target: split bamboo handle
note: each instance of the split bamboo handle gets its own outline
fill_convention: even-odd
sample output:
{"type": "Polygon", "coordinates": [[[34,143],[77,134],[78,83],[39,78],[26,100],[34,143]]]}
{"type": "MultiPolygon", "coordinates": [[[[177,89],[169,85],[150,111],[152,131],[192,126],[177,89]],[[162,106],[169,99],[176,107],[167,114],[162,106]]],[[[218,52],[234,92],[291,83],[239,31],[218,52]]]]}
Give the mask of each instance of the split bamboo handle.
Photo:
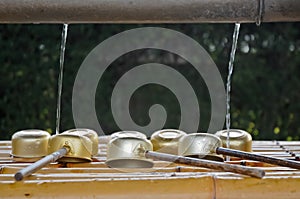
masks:
{"type": "Polygon", "coordinates": [[[32,164],[22,169],[16,173],[15,173],[14,177],[16,181],[21,181],[23,178],[28,176],[44,167],[49,164],[53,162],[55,162],[60,158],[67,154],[67,152],[70,150],[66,147],[63,147],[57,151],[49,155],[48,155],[32,164]]]}
{"type": "Polygon", "coordinates": [[[150,151],[146,151],[145,153],[145,157],[153,159],[166,161],[183,164],[195,166],[202,167],[219,170],[247,175],[253,177],[260,178],[264,177],[265,173],[264,170],[242,166],[236,165],[232,165],[221,162],[210,161],[210,160],[192,158],[161,153],[150,151]]]}
{"type": "Polygon", "coordinates": [[[243,159],[253,160],[267,163],[271,164],[276,165],[287,167],[298,169],[300,169],[300,164],[299,162],[286,159],[282,159],[271,157],[249,153],[242,151],[231,149],[219,147],[216,148],[216,153],[230,156],[239,157],[243,159]]]}

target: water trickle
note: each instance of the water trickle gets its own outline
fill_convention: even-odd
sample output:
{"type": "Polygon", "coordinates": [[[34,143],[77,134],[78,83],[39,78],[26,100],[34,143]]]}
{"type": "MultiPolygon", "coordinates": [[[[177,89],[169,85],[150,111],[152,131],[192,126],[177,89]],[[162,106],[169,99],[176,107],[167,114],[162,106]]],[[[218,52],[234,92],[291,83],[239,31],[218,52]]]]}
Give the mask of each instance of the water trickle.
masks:
{"type": "MultiPolygon", "coordinates": [[[[228,72],[226,88],[226,126],[227,134],[226,147],[229,148],[230,144],[230,130],[229,132],[231,120],[230,111],[230,100],[231,82],[231,78],[233,71],[233,66],[237,44],[240,27],[240,23],[236,23],[234,28],[232,46],[230,56],[230,58],[228,68],[228,72]]],[[[226,161],[229,161],[231,157],[227,156],[226,156],[226,161]]]]}
{"type": "Polygon", "coordinates": [[[58,88],[57,101],[56,118],[56,134],[59,134],[60,130],[61,112],[61,96],[62,92],[63,76],[63,71],[64,61],[66,42],[67,38],[68,24],[63,24],[62,37],[61,41],[60,56],[60,64],[58,80],[58,88]]]}

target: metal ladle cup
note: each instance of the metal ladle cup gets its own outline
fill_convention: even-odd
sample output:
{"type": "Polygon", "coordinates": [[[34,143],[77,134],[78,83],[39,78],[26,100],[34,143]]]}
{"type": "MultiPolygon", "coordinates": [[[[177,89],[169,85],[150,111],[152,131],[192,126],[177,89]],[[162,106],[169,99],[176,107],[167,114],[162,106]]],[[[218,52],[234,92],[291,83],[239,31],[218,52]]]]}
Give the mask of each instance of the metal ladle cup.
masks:
{"type": "Polygon", "coordinates": [[[28,176],[44,167],[49,164],[58,160],[62,162],[84,162],[91,161],[92,147],[92,143],[90,139],[84,136],[75,135],[71,134],[63,134],[65,135],[60,134],[52,136],[49,140],[49,151],[50,155],[48,155],[34,163],[22,169],[16,173],[14,177],[16,181],[21,181],[24,177],[28,176]]]}
{"type": "Polygon", "coordinates": [[[78,128],[76,129],[72,129],[65,131],[62,133],[60,134],[71,134],[80,136],[84,136],[88,138],[92,141],[92,155],[94,156],[98,154],[98,148],[99,142],[98,135],[94,130],[82,128],[78,128]]]}
{"type": "Polygon", "coordinates": [[[12,151],[11,153],[14,159],[14,160],[19,161],[32,162],[45,156],[48,155],[48,143],[50,136],[50,134],[46,131],[35,129],[29,129],[25,130],[22,130],[17,132],[13,134],[12,139],[12,151]]]}
{"type": "Polygon", "coordinates": [[[140,156],[139,148],[143,148],[146,150],[152,150],[153,148],[151,142],[150,142],[146,139],[145,139],[138,137],[118,137],[113,139],[108,143],[107,148],[107,159],[105,163],[110,167],[113,168],[152,168],[154,163],[150,160],[144,157],[140,156]]]}
{"type": "MultiPolygon", "coordinates": [[[[196,141],[196,146],[194,141],[192,146],[190,143],[190,147],[197,148],[197,146],[208,146],[206,147],[199,147],[199,151],[200,155],[204,153],[209,154],[213,152],[213,153],[231,156],[238,157],[243,159],[247,159],[252,160],[263,162],[275,165],[283,166],[298,169],[300,169],[300,163],[295,161],[285,159],[281,159],[277,158],[254,154],[253,153],[245,152],[237,150],[220,147],[221,146],[215,145],[215,146],[207,144],[206,142],[198,142],[196,141]]],[[[184,141],[188,140],[202,140],[197,137],[203,138],[204,137],[208,138],[209,142],[207,143],[214,141],[219,142],[220,140],[218,137],[212,134],[204,133],[195,133],[193,134],[189,134],[181,138],[180,143],[187,143],[184,141]]],[[[178,148],[182,147],[180,144],[178,148]]],[[[189,149],[188,147],[187,150],[189,149]]]]}
{"type": "MultiPolygon", "coordinates": [[[[249,152],[252,152],[252,139],[251,135],[247,132],[243,130],[237,129],[229,129],[229,148],[232,149],[249,152]]],[[[217,136],[221,139],[223,148],[224,147],[227,148],[227,138],[228,134],[227,130],[222,130],[218,131],[214,134],[217,136]]]]}
{"type": "Polygon", "coordinates": [[[182,136],[186,135],[186,133],[180,130],[174,129],[162,129],[164,130],[159,130],[153,133],[150,140],[153,145],[153,150],[158,152],[172,154],[177,155],[178,153],[178,145],[179,141],[182,136]]]}
{"type": "Polygon", "coordinates": [[[68,133],[64,134],[58,134],[50,137],[49,141],[48,150],[49,153],[53,153],[64,147],[68,148],[68,149],[67,153],[63,155],[64,156],[60,158],[56,161],[63,162],[88,162],[92,161],[93,143],[88,137],[80,135],[77,133],[68,133]]]}
{"type": "Polygon", "coordinates": [[[211,160],[223,162],[224,161],[223,157],[215,152],[215,148],[223,146],[222,145],[221,139],[211,134],[201,133],[191,133],[193,134],[188,134],[182,137],[179,142],[178,147],[178,154],[187,157],[197,158],[211,160]]]}
{"type": "Polygon", "coordinates": [[[125,130],[127,131],[119,131],[112,134],[111,133],[111,137],[110,135],[111,139],[113,139],[123,137],[134,137],[143,139],[147,139],[147,136],[144,134],[140,132],[136,131],[131,131],[125,130]]]}

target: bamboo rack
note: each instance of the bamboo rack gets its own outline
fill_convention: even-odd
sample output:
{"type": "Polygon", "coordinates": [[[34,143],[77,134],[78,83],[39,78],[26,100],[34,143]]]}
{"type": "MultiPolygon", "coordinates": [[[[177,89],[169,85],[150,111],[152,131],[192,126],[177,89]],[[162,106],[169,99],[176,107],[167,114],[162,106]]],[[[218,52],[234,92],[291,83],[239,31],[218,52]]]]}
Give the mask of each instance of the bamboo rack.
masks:
{"type": "MultiPolygon", "coordinates": [[[[119,199],[134,198],[171,198],[230,198],[270,198],[274,199],[285,198],[300,198],[300,170],[293,169],[286,167],[279,167],[272,165],[248,160],[234,159],[227,163],[234,164],[244,165],[262,169],[266,172],[266,176],[262,179],[257,179],[242,175],[227,172],[223,172],[199,167],[195,167],[161,161],[154,161],[154,167],[150,169],[123,169],[121,170],[109,168],[105,165],[106,155],[106,144],[100,140],[99,148],[99,152],[93,162],[89,163],[71,163],[63,164],[53,163],[40,170],[36,173],[24,179],[25,180],[17,183],[14,179],[14,173],[27,166],[31,163],[21,162],[14,162],[10,155],[11,151],[11,141],[0,141],[0,198],[64,198],[67,196],[70,198],[115,198],[119,199]]],[[[270,141],[253,141],[253,153],[297,160],[300,150],[300,142],[288,142],[284,141],[280,142],[270,141]]]]}

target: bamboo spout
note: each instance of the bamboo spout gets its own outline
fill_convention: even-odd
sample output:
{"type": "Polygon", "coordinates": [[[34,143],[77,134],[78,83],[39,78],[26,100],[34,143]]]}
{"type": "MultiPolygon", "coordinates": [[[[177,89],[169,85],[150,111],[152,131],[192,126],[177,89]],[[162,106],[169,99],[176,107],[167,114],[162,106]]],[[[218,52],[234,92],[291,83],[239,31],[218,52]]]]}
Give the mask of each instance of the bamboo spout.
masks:
{"type": "Polygon", "coordinates": [[[87,0],[83,1],[79,0],[70,1],[52,0],[39,0],[41,1],[29,0],[25,1],[19,0],[0,0],[0,23],[205,23],[209,22],[214,23],[226,23],[231,22],[252,23],[257,21],[257,17],[261,16],[263,22],[283,22],[300,21],[300,0],[204,0],[133,0],[87,0]]]}

